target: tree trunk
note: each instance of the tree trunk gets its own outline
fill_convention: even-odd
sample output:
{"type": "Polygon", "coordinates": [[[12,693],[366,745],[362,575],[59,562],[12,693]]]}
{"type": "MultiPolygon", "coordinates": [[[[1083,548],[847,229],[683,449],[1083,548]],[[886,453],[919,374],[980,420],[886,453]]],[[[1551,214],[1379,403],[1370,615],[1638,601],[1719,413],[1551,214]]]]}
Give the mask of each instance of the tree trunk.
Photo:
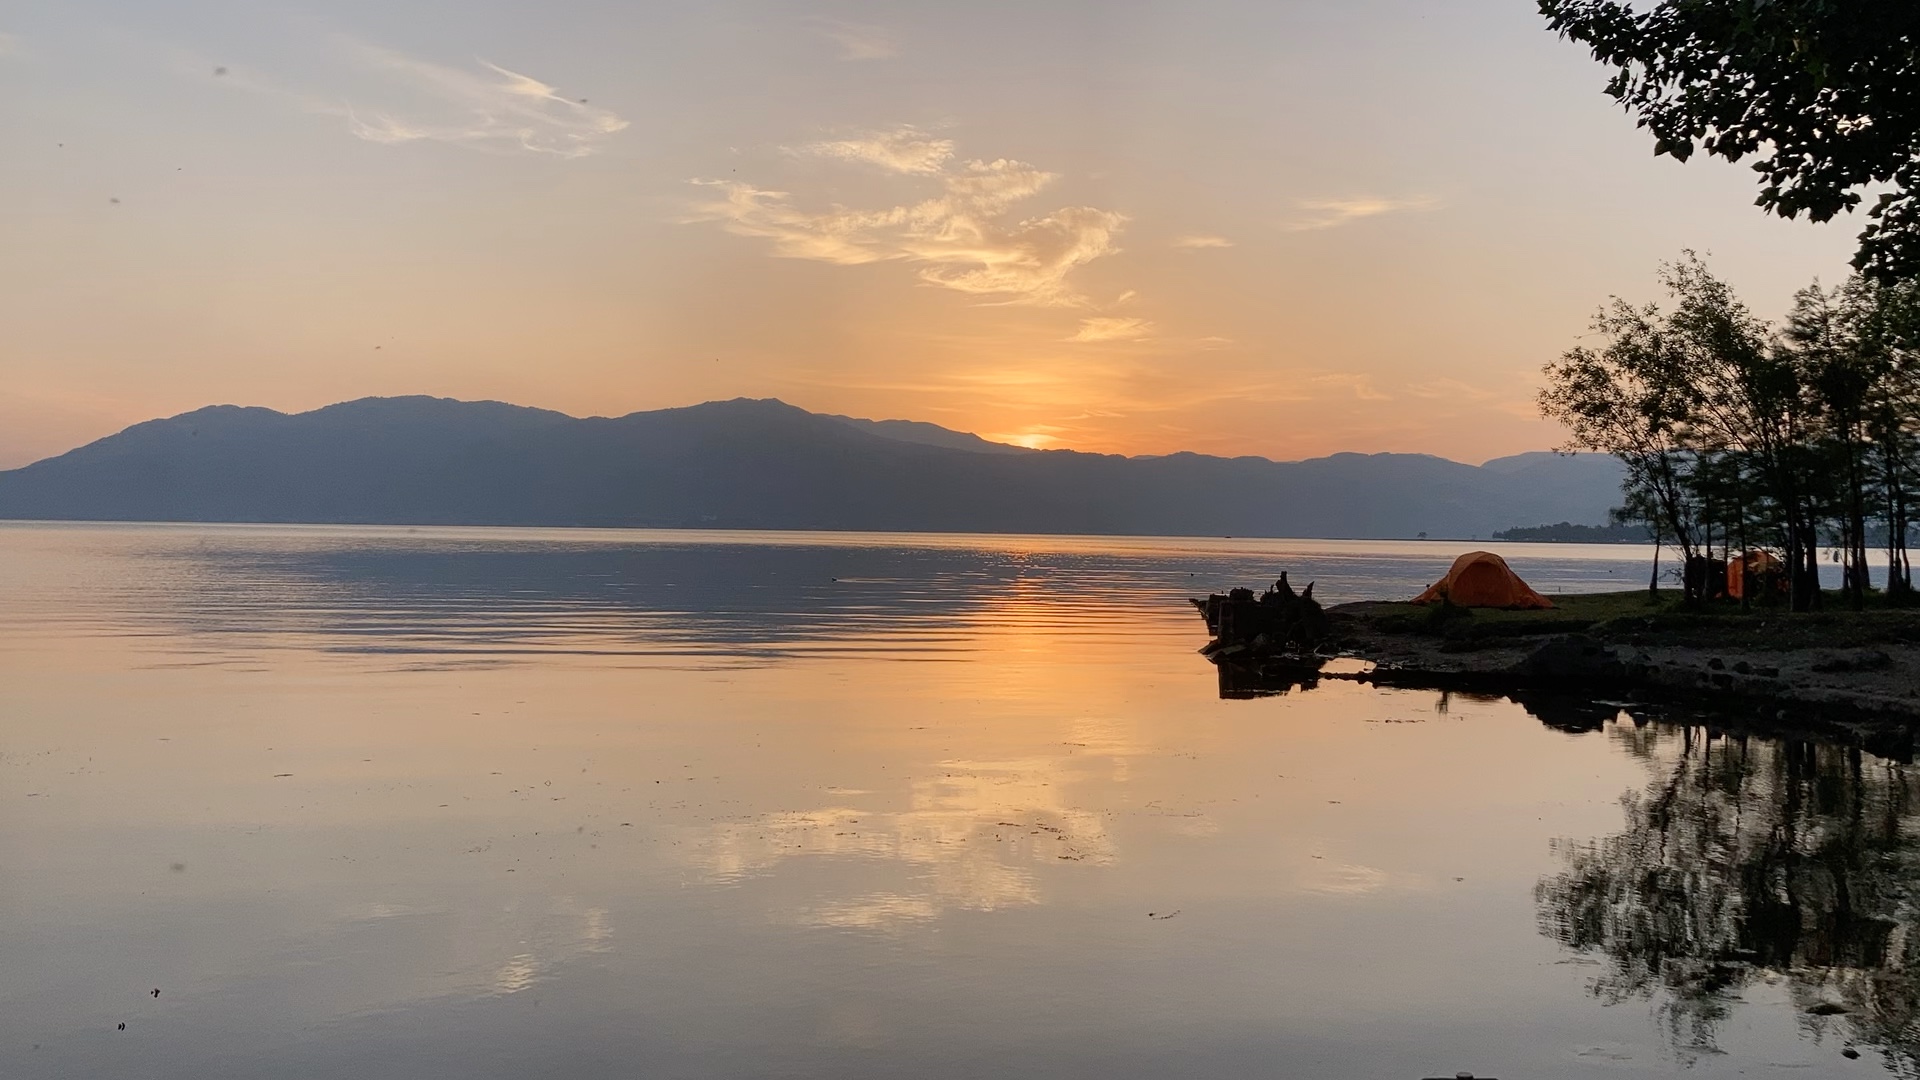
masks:
{"type": "Polygon", "coordinates": [[[1850,454],[1850,465],[1852,472],[1848,528],[1850,544],[1846,558],[1853,568],[1850,597],[1852,610],[1863,611],[1869,586],[1869,573],[1866,555],[1864,497],[1864,480],[1857,450],[1850,454]]]}
{"type": "Polygon", "coordinates": [[[1806,561],[1806,607],[1800,610],[1818,610],[1824,606],[1824,598],[1820,582],[1820,575],[1817,532],[1815,526],[1810,521],[1802,525],[1803,537],[1802,544],[1806,561]]]}
{"type": "Polygon", "coordinates": [[[1743,495],[1737,506],[1740,551],[1741,549],[1740,568],[1741,595],[1740,602],[1743,613],[1751,610],[1751,597],[1754,583],[1747,571],[1748,540],[1746,526],[1746,509],[1743,495]]]}

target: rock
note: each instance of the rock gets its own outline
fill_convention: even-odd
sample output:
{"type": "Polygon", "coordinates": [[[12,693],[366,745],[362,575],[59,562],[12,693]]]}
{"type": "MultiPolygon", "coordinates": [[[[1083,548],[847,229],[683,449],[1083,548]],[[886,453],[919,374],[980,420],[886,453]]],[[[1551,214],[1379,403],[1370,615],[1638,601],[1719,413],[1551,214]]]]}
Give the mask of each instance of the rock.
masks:
{"type": "Polygon", "coordinates": [[[1855,1049],[1851,1047],[1847,1047],[1841,1051],[1842,1056],[1850,1060],[1857,1059],[1860,1057],[1860,1053],[1855,1049]]]}
{"type": "Polygon", "coordinates": [[[1844,652],[1830,653],[1810,665],[1812,671],[1822,673],[1838,673],[1881,670],[1891,666],[1892,660],[1888,654],[1878,649],[1858,649],[1844,652]]]}
{"type": "Polygon", "coordinates": [[[1571,634],[1545,642],[1518,665],[1520,673],[1530,678],[1553,681],[1594,682],[1623,679],[1627,672],[1626,666],[1607,648],[1597,640],[1583,634],[1571,634]]]}
{"type": "Polygon", "coordinates": [[[1741,660],[1736,662],[1733,666],[1733,671],[1741,675],[1749,675],[1753,673],[1753,666],[1745,660],[1741,660]]]}
{"type": "Polygon", "coordinates": [[[1726,665],[1722,659],[1716,657],[1708,660],[1707,665],[1710,669],[1717,671],[1725,670],[1726,665]]]}

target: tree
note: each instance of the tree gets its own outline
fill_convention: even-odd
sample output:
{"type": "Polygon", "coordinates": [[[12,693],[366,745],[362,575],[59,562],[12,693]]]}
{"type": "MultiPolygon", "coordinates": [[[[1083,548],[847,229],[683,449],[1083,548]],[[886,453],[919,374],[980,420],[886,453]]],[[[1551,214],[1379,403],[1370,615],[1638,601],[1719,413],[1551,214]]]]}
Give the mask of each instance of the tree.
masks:
{"type": "Polygon", "coordinates": [[[1570,446],[1616,454],[1629,474],[1621,520],[1646,521],[1661,544],[1670,540],[1682,549],[1688,602],[1713,598],[1713,553],[1770,546],[1784,554],[1791,608],[1802,612],[1821,604],[1818,546],[1827,537],[1844,556],[1843,592],[1857,611],[1871,592],[1867,549],[1874,527],[1884,527],[1890,600],[1906,603],[1913,593],[1907,546],[1915,492],[1920,489],[1920,280],[1885,285],[1857,275],[1837,290],[1811,286],[1797,293],[1789,317],[1777,328],[1755,318],[1697,256],[1690,253],[1660,269],[1671,306],[1637,308],[1616,299],[1592,324],[1605,345],[1573,349],[1546,367],[1541,411],[1570,428],[1570,446]]]}
{"type": "MultiPolygon", "coordinates": [[[[1628,509],[1645,508],[1658,514],[1655,532],[1676,542],[1687,568],[1710,547],[1709,526],[1720,524],[1724,540],[1737,519],[1744,534],[1748,514],[1744,483],[1729,482],[1727,475],[1752,476],[1773,509],[1780,544],[1787,552],[1795,609],[1805,610],[1818,594],[1813,524],[1808,508],[1806,445],[1809,413],[1802,381],[1787,358],[1768,347],[1768,332],[1692,252],[1661,268],[1660,277],[1674,303],[1671,312],[1652,306],[1638,308],[1616,299],[1591,326],[1608,343],[1599,351],[1579,346],[1545,369],[1547,383],[1539,398],[1543,413],[1570,428],[1572,446],[1614,454],[1627,466],[1628,509]],[[1718,495],[1718,513],[1706,502],[1718,495]]],[[[1705,577],[1683,572],[1685,600],[1704,600],[1705,577]]]]}
{"type": "Polygon", "coordinates": [[[1701,461],[1692,478],[1697,496],[1709,496],[1725,465],[1745,474],[1770,507],[1776,542],[1786,553],[1792,609],[1805,611],[1819,603],[1815,506],[1822,479],[1810,442],[1817,411],[1796,355],[1770,346],[1770,328],[1752,315],[1694,252],[1686,252],[1682,259],[1661,267],[1660,280],[1676,303],[1663,324],[1669,370],[1663,377],[1680,387],[1680,440],[1701,461]]]}
{"type": "MultiPolygon", "coordinates": [[[[1626,466],[1624,520],[1644,521],[1658,541],[1670,541],[1680,549],[1684,568],[1698,554],[1700,535],[1697,509],[1691,495],[1690,474],[1696,460],[1681,440],[1692,396],[1676,361],[1667,327],[1656,307],[1636,308],[1618,299],[1597,314],[1591,328],[1608,342],[1601,350],[1578,346],[1545,368],[1546,382],[1538,397],[1542,413],[1568,427],[1571,436],[1569,450],[1586,449],[1614,455],[1626,466]]],[[[1682,575],[1685,600],[1696,600],[1690,579],[1682,575]]]]}
{"type": "Polygon", "coordinates": [[[1906,542],[1909,533],[1913,500],[1920,478],[1920,378],[1920,283],[1909,281],[1890,286],[1856,278],[1843,291],[1854,348],[1867,358],[1873,376],[1867,389],[1864,412],[1864,436],[1871,446],[1869,479],[1879,503],[1875,513],[1886,523],[1889,597],[1904,600],[1913,592],[1906,542]]]}
{"type": "Polygon", "coordinates": [[[1539,0],[1539,9],[1554,32],[1588,46],[1596,59],[1616,70],[1606,88],[1655,138],[1655,152],[1686,161],[1697,148],[1735,163],[1752,157],[1763,184],[1756,204],[1780,216],[1823,222],[1860,204],[1865,187],[1889,186],[1872,208],[1853,265],[1868,275],[1887,282],[1920,272],[1920,5],[1908,0],[1664,0],[1639,12],[1620,0],[1539,0]]]}
{"type": "Polygon", "coordinates": [[[1844,288],[1826,292],[1817,283],[1797,292],[1782,335],[1781,349],[1792,358],[1816,398],[1823,420],[1818,449],[1837,466],[1835,510],[1841,521],[1840,546],[1845,553],[1843,590],[1855,611],[1862,609],[1868,588],[1865,531],[1868,498],[1870,441],[1867,436],[1870,397],[1876,385],[1883,380],[1884,353],[1870,347],[1857,332],[1866,313],[1861,303],[1844,288]]]}
{"type": "MultiPolygon", "coordinates": [[[[1667,515],[1663,513],[1651,487],[1643,483],[1637,484],[1630,479],[1625,486],[1623,505],[1610,509],[1610,523],[1616,526],[1640,525],[1654,542],[1654,554],[1649,576],[1648,597],[1651,603],[1658,603],[1662,546],[1675,541],[1666,525],[1667,515]]],[[[1684,590],[1686,585],[1683,565],[1681,576],[1684,590]]]]}

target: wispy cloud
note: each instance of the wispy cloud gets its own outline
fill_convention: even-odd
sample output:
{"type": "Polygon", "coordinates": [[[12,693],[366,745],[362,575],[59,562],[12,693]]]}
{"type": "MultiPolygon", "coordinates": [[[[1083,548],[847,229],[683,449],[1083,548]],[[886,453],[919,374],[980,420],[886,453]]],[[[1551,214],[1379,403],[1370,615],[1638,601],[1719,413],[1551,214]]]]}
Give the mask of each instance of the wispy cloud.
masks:
{"type": "Polygon", "coordinates": [[[879,26],[822,19],[817,25],[821,35],[839,46],[840,52],[839,58],[846,61],[860,61],[890,58],[898,54],[898,43],[889,31],[879,26]]]}
{"type": "Polygon", "coordinates": [[[418,142],[438,142],[500,152],[532,152],[576,159],[596,152],[604,141],[630,124],[611,111],[562,94],[553,85],[484,60],[476,60],[472,68],[454,67],[345,37],[333,39],[353,70],[340,76],[360,84],[352,93],[291,90],[260,73],[222,67],[215,71],[225,86],[244,91],[271,94],[289,99],[308,112],[344,120],[348,131],[362,140],[391,145],[418,142]]]}
{"type": "Polygon", "coordinates": [[[854,265],[888,260],[919,264],[919,278],[927,284],[1010,303],[1082,307],[1088,302],[1067,283],[1073,270],[1117,250],[1115,239],[1127,219],[1119,213],[1090,207],[1065,207],[1039,216],[1014,218],[1012,208],[1046,189],[1058,176],[1025,163],[1006,159],[952,162],[952,145],[905,128],[800,148],[797,152],[879,165],[893,172],[938,184],[938,192],[917,202],[869,210],[837,206],[817,210],[800,207],[791,193],[730,181],[693,181],[715,190],[719,196],[696,204],[688,221],[717,223],[731,234],[768,239],[776,256],[854,265]]]}
{"type": "Polygon", "coordinates": [[[1350,393],[1356,399],[1366,401],[1380,401],[1389,400],[1389,395],[1381,392],[1375,387],[1369,375],[1360,373],[1329,373],[1312,377],[1307,380],[1312,385],[1350,393]]]}
{"type": "Polygon", "coordinates": [[[892,172],[915,175],[932,175],[941,172],[954,155],[955,145],[952,140],[933,137],[911,126],[904,125],[890,130],[865,133],[849,138],[813,143],[795,149],[800,154],[874,165],[892,172]]]}
{"type": "Polygon", "coordinates": [[[1153,330],[1153,324],[1145,319],[1124,317],[1093,317],[1083,319],[1077,332],[1065,340],[1077,343],[1087,343],[1141,340],[1153,330]]]}
{"type": "Polygon", "coordinates": [[[603,140],[629,125],[611,111],[559,94],[552,85],[483,60],[477,63],[487,74],[450,67],[377,46],[356,43],[354,51],[370,67],[390,74],[425,96],[437,100],[444,108],[407,116],[383,108],[364,113],[348,107],[350,131],[368,141],[393,144],[425,140],[488,147],[512,147],[571,158],[592,154],[603,140]]]}
{"type": "Polygon", "coordinates": [[[1196,250],[1201,249],[1217,249],[1234,247],[1235,243],[1231,240],[1220,236],[1200,234],[1181,236],[1173,240],[1171,246],[1180,249],[1196,250]]]}
{"type": "Polygon", "coordinates": [[[1425,196],[1405,199],[1392,199],[1365,197],[1323,200],[1305,200],[1297,204],[1303,215],[1286,226],[1293,231],[1305,231],[1332,228],[1368,218],[1394,213],[1420,211],[1432,209],[1438,205],[1437,200],[1425,196]]]}
{"type": "Polygon", "coordinates": [[[1491,400],[1499,396],[1495,391],[1451,378],[1443,377],[1420,382],[1406,384],[1401,388],[1405,394],[1422,399],[1477,402],[1491,400]]]}

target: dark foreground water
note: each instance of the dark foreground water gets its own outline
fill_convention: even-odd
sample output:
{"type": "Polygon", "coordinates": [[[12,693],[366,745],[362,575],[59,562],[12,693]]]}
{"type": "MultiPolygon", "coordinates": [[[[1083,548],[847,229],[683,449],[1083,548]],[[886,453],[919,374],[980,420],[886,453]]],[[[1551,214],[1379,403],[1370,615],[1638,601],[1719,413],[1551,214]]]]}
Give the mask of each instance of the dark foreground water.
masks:
{"type": "MultiPolygon", "coordinates": [[[[1916,1074],[1920,788],[1906,765],[1827,745],[1718,737],[1679,718],[1620,715],[1597,731],[1560,731],[1513,703],[1333,684],[1280,697],[1222,701],[1186,596],[1291,570],[1329,600],[1406,595],[1438,575],[1456,549],[1425,544],[377,529],[0,525],[0,1077],[1088,1077],[1536,1077],[1916,1074]]],[[[1512,545],[1501,549],[1545,593],[1643,583],[1644,552],[1512,545]]]]}

